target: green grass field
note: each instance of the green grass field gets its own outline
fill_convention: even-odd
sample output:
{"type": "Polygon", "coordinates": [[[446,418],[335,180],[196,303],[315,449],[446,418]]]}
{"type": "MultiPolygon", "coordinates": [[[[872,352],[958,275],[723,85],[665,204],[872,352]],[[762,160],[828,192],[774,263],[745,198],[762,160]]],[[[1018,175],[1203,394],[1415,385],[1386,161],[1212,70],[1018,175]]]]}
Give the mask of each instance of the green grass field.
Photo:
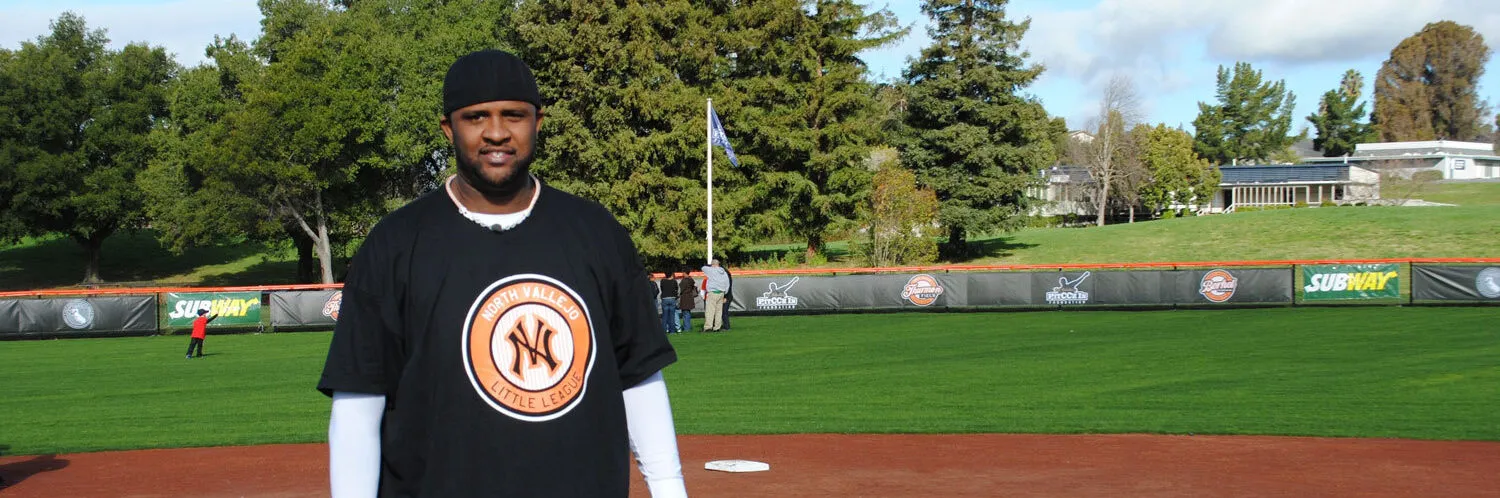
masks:
{"type": "MultiPolygon", "coordinates": [[[[666,370],[680,434],[840,433],[1133,433],[1260,434],[1500,440],[1500,335],[1492,308],[1380,308],[1123,312],[924,313],[735,318],[732,333],[674,336],[681,360],[666,370]]],[[[210,336],[205,359],[184,360],[184,336],[0,342],[0,447],[9,455],[118,449],[323,441],[329,402],[314,389],[329,338],[327,333],[210,336]]]]}

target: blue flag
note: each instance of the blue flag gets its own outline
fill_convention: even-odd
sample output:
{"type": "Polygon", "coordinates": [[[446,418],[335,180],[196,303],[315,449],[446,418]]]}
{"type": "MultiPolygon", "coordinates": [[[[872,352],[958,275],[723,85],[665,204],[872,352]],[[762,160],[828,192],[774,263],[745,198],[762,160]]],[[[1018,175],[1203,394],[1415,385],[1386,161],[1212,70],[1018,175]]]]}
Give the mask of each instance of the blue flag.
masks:
{"type": "Polygon", "coordinates": [[[711,110],[712,121],[711,126],[711,144],[723,147],[726,154],[733,166],[738,167],[738,161],[733,149],[728,140],[723,127],[716,113],[711,110]]]}

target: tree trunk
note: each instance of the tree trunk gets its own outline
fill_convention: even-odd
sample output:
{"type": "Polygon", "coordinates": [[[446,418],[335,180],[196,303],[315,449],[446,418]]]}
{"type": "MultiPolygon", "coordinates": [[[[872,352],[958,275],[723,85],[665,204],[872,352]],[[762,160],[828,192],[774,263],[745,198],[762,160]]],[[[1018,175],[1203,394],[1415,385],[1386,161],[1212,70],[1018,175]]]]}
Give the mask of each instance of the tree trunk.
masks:
{"type": "Polygon", "coordinates": [[[100,258],[102,251],[102,245],[104,237],[96,235],[87,238],[83,243],[86,255],[86,265],[85,274],[82,283],[87,284],[94,284],[101,283],[100,272],[100,258]]]}
{"type": "Polygon", "coordinates": [[[1135,217],[1135,206],[1133,202],[1129,207],[1129,223],[1133,224],[1135,217]]]}
{"type": "Polygon", "coordinates": [[[308,224],[308,216],[304,216],[295,206],[288,204],[282,205],[283,212],[291,215],[300,227],[312,241],[315,250],[321,267],[321,282],[327,284],[334,283],[332,268],[331,243],[328,232],[327,221],[328,217],[321,201],[321,192],[315,193],[314,202],[310,214],[314,219],[316,227],[308,224]]]}
{"type": "Polygon", "coordinates": [[[1110,172],[1107,166],[1101,182],[1100,196],[1098,204],[1097,226],[1104,226],[1109,195],[1109,189],[1111,178],[1110,172]]]}
{"type": "Polygon", "coordinates": [[[807,237],[807,245],[805,262],[811,262],[814,256],[815,256],[821,251],[823,244],[822,236],[819,234],[812,234],[807,237]]]}
{"type": "Polygon", "coordinates": [[[285,230],[297,249],[296,283],[315,283],[317,278],[316,271],[317,260],[314,254],[314,244],[312,238],[295,226],[288,225],[285,230]]]}
{"type": "Polygon", "coordinates": [[[333,263],[331,253],[331,242],[328,234],[326,216],[318,215],[318,233],[317,240],[314,241],[320,262],[321,270],[321,282],[325,284],[330,284],[334,283],[332,268],[333,263]]]}
{"type": "Polygon", "coordinates": [[[964,228],[960,226],[948,226],[949,236],[942,249],[946,256],[950,258],[957,258],[965,256],[967,252],[967,245],[964,228]]]}

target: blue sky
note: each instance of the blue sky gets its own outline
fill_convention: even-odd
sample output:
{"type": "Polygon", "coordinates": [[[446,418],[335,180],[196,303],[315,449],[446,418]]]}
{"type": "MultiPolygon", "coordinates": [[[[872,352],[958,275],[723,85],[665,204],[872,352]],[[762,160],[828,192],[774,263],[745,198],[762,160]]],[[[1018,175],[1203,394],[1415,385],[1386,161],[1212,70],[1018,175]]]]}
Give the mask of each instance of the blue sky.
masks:
{"type": "MultiPolygon", "coordinates": [[[[1040,99],[1050,113],[1066,117],[1071,128],[1082,128],[1097,111],[1098,94],[1113,74],[1129,75],[1140,91],[1143,121],[1191,127],[1199,102],[1213,100],[1216,67],[1248,60],[1268,78],[1284,80],[1297,99],[1295,127],[1305,126],[1321,95],[1336,86],[1346,69],[1360,70],[1366,77],[1365,99],[1369,101],[1373,76],[1394,45],[1432,21],[1453,20],[1476,28],[1493,48],[1500,47],[1500,0],[1012,0],[1006,9],[1012,19],[1030,18],[1033,23],[1022,44],[1032,60],[1048,68],[1040,79],[1025,91],[1040,99]]],[[[246,40],[258,37],[260,16],[254,0],[76,0],[70,1],[0,0],[0,46],[12,49],[47,32],[48,22],[66,9],[81,13],[92,27],[105,28],[116,46],[135,40],[163,46],[187,66],[203,61],[203,49],[215,35],[235,34],[246,40]]],[[[930,42],[918,0],[872,0],[871,6],[889,8],[913,32],[900,42],[865,54],[874,76],[896,78],[908,59],[930,42]]],[[[1480,83],[1480,96],[1500,104],[1500,64],[1493,56],[1480,83]]]]}

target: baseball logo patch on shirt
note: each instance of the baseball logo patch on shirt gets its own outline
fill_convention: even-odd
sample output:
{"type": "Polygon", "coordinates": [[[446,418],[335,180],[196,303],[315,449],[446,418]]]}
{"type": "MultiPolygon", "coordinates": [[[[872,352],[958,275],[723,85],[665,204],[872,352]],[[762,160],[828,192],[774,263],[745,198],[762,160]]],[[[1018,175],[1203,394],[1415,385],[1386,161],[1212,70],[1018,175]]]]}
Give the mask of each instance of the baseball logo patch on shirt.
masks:
{"type": "Polygon", "coordinates": [[[479,294],[464,323],[462,353],[469,379],[479,396],[500,413],[522,421],[538,422],[556,419],[574,408],[584,397],[586,380],[593,365],[596,348],[588,310],[582,299],[568,286],[552,278],[535,274],[521,274],[497,281],[479,294]]]}

